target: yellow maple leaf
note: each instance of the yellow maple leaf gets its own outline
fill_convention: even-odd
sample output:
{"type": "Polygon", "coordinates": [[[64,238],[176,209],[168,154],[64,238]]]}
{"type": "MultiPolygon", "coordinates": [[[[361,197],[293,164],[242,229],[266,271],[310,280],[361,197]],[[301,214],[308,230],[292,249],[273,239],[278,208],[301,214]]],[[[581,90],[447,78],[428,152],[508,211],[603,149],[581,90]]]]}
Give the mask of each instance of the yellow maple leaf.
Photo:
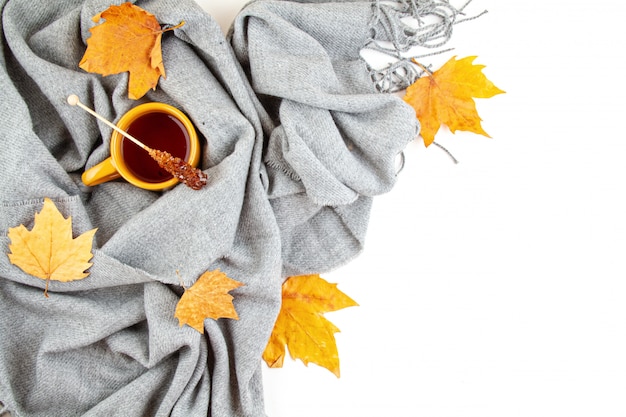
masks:
{"type": "Polygon", "coordinates": [[[10,240],[8,257],[11,263],[17,266],[25,272],[40,279],[46,280],[46,288],[44,293],[47,297],[48,284],[50,280],[65,282],[83,279],[90,274],[85,271],[93,265],[89,261],[93,256],[91,252],[93,241],[93,237],[97,229],[93,229],[82,234],[76,238],[72,238],[72,224],[71,217],[65,219],[51,200],[46,197],[41,212],[35,214],[33,226],[31,232],[23,225],[8,229],[8,236],[10,240]]]}
{"type": "Polygon", "coordinates": [[[420,78],[413,84],[407,88],[404,100],[412,106],[421,125],[420,133],[426,146],[432,144],[441,124],[446,124],[453,134],[456,130],[468,131],[490,137],[482,128],[473,98],[489,98],[505,92],[495,86],[482,72],[484,65],[476,65],[472,63],[476,57],[471,56],[457,60],[454,56],[438,70],[420,78]]]}
{"type": "Polygon", "coordinates": [[[79,64],[80,68],[86,71],[100,74],[105,76],[129,71],[129,98],[136,100],[145,95],[149,89],[155,90],[160,76],[165,76],[161,47],[161,40],[163,32],[183,26],[183,22],[176,26],[163,30],[154,15],[137,6],[127,2],[118,6],[112,5],[106,10],[94,16],[92,20],[97,23],[103,18],[104,22],[90,29],[91,35],[87,42],[87,49],[79,64]]]}
{"type": "Polygon", "coordinates": [[[291,276],[282,285],[282,306],[266,348],[262,357],[270,368],[279,368],[283,366],[286,345],[292,358],[301,360],[306,365],[311,362],[328,369],[338,377],[340,376],[339,357],[334,334],[340,332],[338,328],[323,316],[324,313],[358,305],[355,301],[339,290],[336,284],[329,283],[318,275],[291,276]]]}
{"type": "Polygon", "coordinates": [[[228,292],[243,285],[243,284],[230,278],[218,269],[213,271],[207,271],[188,289],[184,293],[178,303],[175,312],[175,318],[178,318],[180,327],[186,324],[195,329],[199,332],[204,334],[204,319],[209,318],[216,319],[223,318],[239,319],[237,313],[232,303],[233,297],[228,292]]]}

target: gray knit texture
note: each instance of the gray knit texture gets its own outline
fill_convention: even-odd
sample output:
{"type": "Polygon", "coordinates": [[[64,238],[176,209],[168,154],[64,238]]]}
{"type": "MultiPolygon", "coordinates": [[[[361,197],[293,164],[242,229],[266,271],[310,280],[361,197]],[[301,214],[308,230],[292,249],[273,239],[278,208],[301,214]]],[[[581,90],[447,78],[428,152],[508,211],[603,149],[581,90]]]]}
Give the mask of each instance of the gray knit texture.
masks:
{"type": "Polygon", "coordinates": [[[167,78],[138,102],[127,98],[128,73],[104,77],[78,69],[95,15],[109,7],[111,0],[2,0],[0,70],[0,396],[0,409],[18,416],[64,417],[75,416],[264,416],[261,357],[280,307],[280,286],[287,276],[330,271],[353,259],[363,248],[372,198],[391,189],[396,179],[395,160],[419,129],[413,110],[394,95],[379,93],[359,50],[369,42],[373,3],[369,1],[255,1],[242,10],[226,38],[215,20],[190,0],[136,1],[164,24],[187,24],[163,35],[162,47],[167,78]],[[71,94],[113,122],[137,104],[151,100],[169,103],[186,112],[197,128],[204,148],[200,167],[208,174],[208,185],[197,192],[181,184],[166,192],[143,191],[119,179],[90,188],[81,184],[80,173],[108,157],[111,129],[65,100],[71,94]],[[44,281],[28,275],[8,261],[8,229],[23,224],[30,229],[45,197],[51,198],[65,217],[72,216],[74,236],[97,227],[89,277],[68,283],[50,282],[50,298],[43,297],[44,281]],[[190,287],[204,271],[216,269],[245,285],[231,292],[240,320],[206,319],[204,336],[174,318],[174,309],[183,291],[180,282],[190,287]]]}

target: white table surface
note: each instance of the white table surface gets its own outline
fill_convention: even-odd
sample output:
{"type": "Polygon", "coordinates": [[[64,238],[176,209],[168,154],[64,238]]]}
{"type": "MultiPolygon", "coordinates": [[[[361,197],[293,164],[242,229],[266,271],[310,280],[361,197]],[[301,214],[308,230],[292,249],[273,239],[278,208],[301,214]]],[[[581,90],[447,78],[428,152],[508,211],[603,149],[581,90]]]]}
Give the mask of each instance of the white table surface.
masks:
{"type": "MultiPolygon", "coordinates": [[[[458,56],[478,55],[475,63],[486,65],[484,73],[507,94],[476,102],[485,129],[493,139],[471,134],[442,132],[436,138],[461,161],[455,166],[441,150],[414,142],[406,149],[406,165],[394,190],[375,200],[365,252],[352,263],[326,276],[361,305],[326,315],[343,331],[337,335],[342,375],[339,380],[322,368],[286,360],[284,369],[264,370],[267,413],[272,417],[345,416],[495,417],[626,416],[626,264],[626,204],[624,199],[626,139],[621,123],[626,116],[623,48],[626,42],[623,18],[626,7],[622,1],[527,0],[522,2],[474,0],[467,10],[489,10],[488,15],[456,27],[450,45],[458,56]]],[[[196,0],[226,28],[245,2],[241,0],[196,0]]]]}

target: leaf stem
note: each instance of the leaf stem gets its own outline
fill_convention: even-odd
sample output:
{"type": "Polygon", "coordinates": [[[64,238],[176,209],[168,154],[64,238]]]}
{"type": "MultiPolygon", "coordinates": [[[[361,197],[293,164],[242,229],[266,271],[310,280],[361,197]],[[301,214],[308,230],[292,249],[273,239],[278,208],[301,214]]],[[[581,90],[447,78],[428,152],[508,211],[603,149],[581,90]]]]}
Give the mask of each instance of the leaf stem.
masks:
{"type": "Polygon", "coordinates": [[[187,289],[182,278],[179,270],[178,269],[175,271],[179,281],[179,285],[186,291],[187,289]]]}
{"type": "Polygon", "coordinates": [[[411,61],[415,64],[421,69],[430,77],[432,78],[433,75],[431,71],[430,70],[420,63],[414,58],[412,58],[411,61]]]}
{"type": "Polygon", "coordinates": [[[179,28],[183,26],[186,22],[184,20],[179,23],[179,24],[174,26],[166,25],[165,26],[161,31],[163,33],[165,32],[174,30],[179,28]]]}

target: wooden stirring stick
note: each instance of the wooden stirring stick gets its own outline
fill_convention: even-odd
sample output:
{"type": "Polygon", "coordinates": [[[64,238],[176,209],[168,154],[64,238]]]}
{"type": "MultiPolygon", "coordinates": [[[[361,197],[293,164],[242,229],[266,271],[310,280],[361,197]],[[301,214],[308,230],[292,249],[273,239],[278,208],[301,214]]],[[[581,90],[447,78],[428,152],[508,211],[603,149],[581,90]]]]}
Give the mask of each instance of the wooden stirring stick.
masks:
{"type": "Polygon", "coordinates": [[[151,148],[109,121],[105,118],[90,108],[81,103],[77,95],[70,95],[67,99],[68,105],[77,106],[86,111],[104,123],[141,148],[147,151],[149,154],[158,164],[162,168],[189,187],[196,190],[201,189],[207,182],[207,175],[199,169],[192,166],[187,162],[180,158],[176,157],[165,151],[156,150],[151,148]]]}

